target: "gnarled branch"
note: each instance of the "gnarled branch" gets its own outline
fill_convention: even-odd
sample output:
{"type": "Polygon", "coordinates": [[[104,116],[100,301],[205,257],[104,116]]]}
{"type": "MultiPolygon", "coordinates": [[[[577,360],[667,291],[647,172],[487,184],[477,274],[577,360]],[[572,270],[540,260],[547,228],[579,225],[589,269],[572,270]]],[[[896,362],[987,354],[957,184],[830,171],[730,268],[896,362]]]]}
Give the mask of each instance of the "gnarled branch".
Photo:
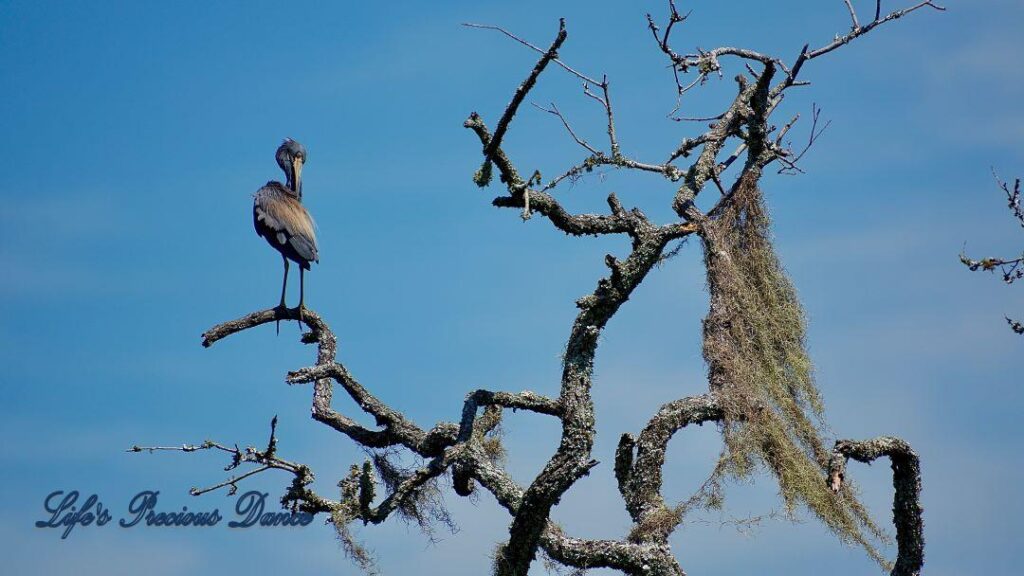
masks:
{"type": "Polygon", "coordinates": [[[922,510],[920,502],[921,476],[919,459],[908,443],[898,438],[885,436],[865,441],[841,440],[836,442],[829,464],[829,486],[835,493],[839,491],[845,479],[847,460],[851,458],[860,462],[869,463],[883,456],[890,458],[893,474],[893,483],[895,490],[893,508],[894,522],[897,532],[898,556],[891,576],[919,576],[924,560],[924,544],[922,510]]]}

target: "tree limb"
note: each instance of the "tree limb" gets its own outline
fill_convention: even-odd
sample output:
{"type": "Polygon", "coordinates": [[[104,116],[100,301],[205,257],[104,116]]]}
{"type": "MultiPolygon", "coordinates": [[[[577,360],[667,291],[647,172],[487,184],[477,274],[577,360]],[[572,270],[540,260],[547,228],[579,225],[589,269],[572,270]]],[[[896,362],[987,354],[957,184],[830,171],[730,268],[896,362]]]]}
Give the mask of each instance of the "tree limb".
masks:
{"type": "Polygon", "coordinates": [[[919,458],[907,443],[899,438],[883,436],[867,441],[841,440],[836,442],[829,464],[829,486],[835,493],[839,491],[845,479],[847,460],[851,458],[860,462],[870,463],[884,455],[890,459],[893,472],[893,483],[895,490],[893,509],[894,522],[897,532],[898,556],[891,576],[919,576],[924,560],[924,544],[922,510],[920,503],[921,481],[919,458]]]}

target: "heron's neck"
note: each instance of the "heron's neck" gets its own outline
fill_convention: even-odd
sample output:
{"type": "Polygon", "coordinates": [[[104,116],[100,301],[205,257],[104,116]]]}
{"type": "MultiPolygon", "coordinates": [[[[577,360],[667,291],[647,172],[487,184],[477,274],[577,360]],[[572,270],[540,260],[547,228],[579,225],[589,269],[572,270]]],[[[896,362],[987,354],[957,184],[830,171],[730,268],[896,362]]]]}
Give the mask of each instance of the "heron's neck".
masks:
{"type": "Polygon", "coordinates": [[[287,189],[293,192],[295,196],[301,200],[302,193],[300,189],[297,189],[295,181],[293,176],[291,172],[285,169],[286,181],[285,185],[287,189]]]}

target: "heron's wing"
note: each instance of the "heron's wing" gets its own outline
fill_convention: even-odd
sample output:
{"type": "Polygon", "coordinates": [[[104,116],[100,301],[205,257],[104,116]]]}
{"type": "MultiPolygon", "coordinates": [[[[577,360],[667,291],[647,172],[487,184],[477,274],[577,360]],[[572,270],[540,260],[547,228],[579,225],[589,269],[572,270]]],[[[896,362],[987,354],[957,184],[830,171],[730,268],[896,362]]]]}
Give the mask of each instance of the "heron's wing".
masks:
{"type": "Polygon", "coordinates": [[[299,201],[272,182],[259,190],[254,197],[254,224],[258,234],[274,240],[285,251],[289,246],[298,256],[308,261],[318,262],[318,252],[313,222],[309,214],[299,201]]]}

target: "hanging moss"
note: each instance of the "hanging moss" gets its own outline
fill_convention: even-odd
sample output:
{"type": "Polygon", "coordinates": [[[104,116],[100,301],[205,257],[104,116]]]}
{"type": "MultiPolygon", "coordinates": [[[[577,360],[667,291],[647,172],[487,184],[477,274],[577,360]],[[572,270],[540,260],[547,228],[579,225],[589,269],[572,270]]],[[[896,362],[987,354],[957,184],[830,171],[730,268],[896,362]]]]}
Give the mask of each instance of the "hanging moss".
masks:
{"type": "Polygon", "coordinates": [[[356,538],[352,532],[350,526],[361,515],[372,499],[372,494],[368,495],[363,491],[373,490],[372,470],[367,463],[362,467],[355,465],[351,466],[348,476],[340,481],[338,485],[340,489],[340,506],[331,511],[329,521],[334,525],[336,533],[346,555],[355,562],[362,572],[368,576],[376,576],[380,573],[373,554],[360,542],[356,538]]]}
{"type": "Polygon", "coordinates": [[[719,393],[726,415],[723,426],[725,446],[720,474],[743,479],[763,465],[777,477],[786,509],[792,513],[800,505],[806,506],[845,542],[861,545],[876,561],[885,564],[871,539],[886,540],[886,536],[872,521],[850,488],[834,495],[824,481],[828,455],[823,438],[823,404],[813,378],[813,368],[805,346],[805,317],[795,290],[777,258],[770,239],[770,222],[757,181],[761,173],[755,168],[748,168],[732,192],[732,203],[705,228],[704,247],[709,291],[711,296],[710,310],[704,324],[704,352],[712,391],[719,393]]]}

